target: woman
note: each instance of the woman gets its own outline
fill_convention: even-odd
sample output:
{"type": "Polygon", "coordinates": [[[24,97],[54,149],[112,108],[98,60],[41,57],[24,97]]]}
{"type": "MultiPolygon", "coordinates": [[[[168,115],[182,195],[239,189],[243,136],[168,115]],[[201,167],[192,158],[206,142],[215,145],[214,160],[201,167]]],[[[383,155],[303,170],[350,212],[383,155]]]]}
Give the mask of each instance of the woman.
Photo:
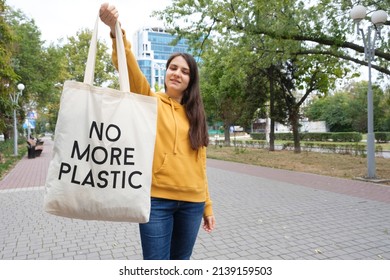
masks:
{"type": "MultiPolygon", "coordinates": [[[[165,93],[155,93],[151,91],[149,83],[142,73],[132,52],[124,30],[122,30],[124,40],[131,90],[133,92],[157,97],[158,103],[157,135],[155,145],[151,194],[151,213],[149,223],[139,224],[143,255],[144,259],[190,259],[203,216],[203,229],[210,233],[215,227],[215,221],[208,189],[206,170],[206,149],[208,142],[207,126],[204,109],[199,88],[199,79],[197,65],[192,55],[181,53],[173,54],[167,62],[165,82],[165,93]]],[[[118,18],[118,11],[114,6],[104,3],[100,9],[100,19],[111,28],[111,37],[114,38],[116,22],[118,18]]],[[[116,43],[113,39],[113,62],[117,67],[116,43]]]]}

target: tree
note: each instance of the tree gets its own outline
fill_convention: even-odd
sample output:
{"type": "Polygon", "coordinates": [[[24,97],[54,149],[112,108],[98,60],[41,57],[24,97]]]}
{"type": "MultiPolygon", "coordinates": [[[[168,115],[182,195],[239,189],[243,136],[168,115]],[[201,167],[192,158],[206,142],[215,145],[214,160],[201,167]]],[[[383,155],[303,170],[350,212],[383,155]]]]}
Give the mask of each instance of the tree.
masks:
{"type": "MultiPolygon", "coordinates": [[[[19,119],[18,123],[25,118],[25,110],[23,110],[24,105],[29,98],[31,92],[34,87],[33,83],[34,79],[29,80],[30,77],[39,72],[37,68],[31,67],[36,63],[36,59],[32,59],[32,57],[39,57],[40,44],[39,39],[40,34],[33,21],[29,20],[21,11],[17,11],[7,8],[6,18],[9,29],[12,35],[12,43],[7,46],[7,51],[11,54],[9,67],[11,67],[17,78],[9,80],[8,86],[10,91],[16,91],[16,84],[21,82],[26,86],[23,94],[19,99],[19,106],[16,108],[19,119]],[[29,73],[30,71],[34,73],[31,75],[29,73]]],[[[12,125],[12,118],[6,117],[2,119],[6,124],[3,131],[4,135],[8,135],[12,125]]],[[[6,116],[11,114],[12,108],[8,107],[5,111],[6,116]]]]}
{"type": "MultiPolygon", "coordinates": [[[[173,30],[180,38],[185,37],[192,43],[193,47],[201,50],[209,46],[204,39],[213,38],[229,38],[232,42],[245,38],[249,38],[247,48],[252,50],[256,53],[258,60],[267,60],[261,64],[265,70],[272,65],[284,65],[279,76],[279,85],[285,94],[282,96],[288,111],[288,119],[293,128],[296,152],[300,151],[298,128],[299,107],[311,93],[321,91],[325,94],[332,88],[336,79],[349,74],[347,61],[355,61],[346,52],[344,47],[356,47],[351,44],[344,46],[341,42],[345,42],[347,32],[352,25],[348,18],[340,23],[333,16],[340,14],[340,1],[318,1],[311,6],[303,1],[286,1],[282,0],[274,1],[257,0],[247,1],[241,0],[233,1],[210,1],[176,0],[163,11],[155,13],[167,22],[167,28],[173,30]],[[299,91],[301,92],[301,98],[297,98],[299,91]],[[326,40],[332,37],[332,41],[326,40]]],[[[342,3],[342,9],[347,9],[347,5],[342,3]]],[[[279,104],[283,104],[282,100],[278,100],[279,104]]]]}
{"type": "Polygon", "coordinates": [[[390,88],[386,88],[383,93],[383,98],[381,98],[379,106],[379,110],[381,113],[380,115],[384,116],[379,120],[377,124],[378,126],[378,131],[390,131],[390,88]]]}
{"type": "MultiPolygon", "coordinates": [[[[11,90],[16,90],[16,84],[20,82],[25,85],[23,96],[19,99],[20,103],[18,115],[20,118],[19,122],[24,119],[26,112],[32,105],[38,112],[40,128],[44,130],[46,123],[50,123],[50,129],[54,131],[59,105],[60,93],[65,80],[72,79],[83,81],[84,72],[91,35],[90,30],[80,30],[75,37],[70,38],[66,45],[56,45],[52,44],[48,47],[44,47],[40,32],[33,19],[28,18],[22,11],[7,9],[6,23],[0,16],[0,25],[1,31],[8,31],[1,34],[3,40],[0,41],[0,51],[8,55],[0,56],[0,62],[6,66],[0,70],[0,131],[7,137],[8,130],[12,127],[11,122],[12,109],[7,92],[11,90]]],[[[110,56],[107,52],[108,47],[104,43],[98,42],[97,61],[95,71],[95,85],[117,86],[117,80],[110,56]]]]}
{"type": "Polygon", "coordinates": [[[13,86],[18,77],[13,68],[12,67],[12,56],[11,47],[13,43],[14,38],[9,24],[7,21],[8,13],[8,9],[5,4],[5,0],[0,0],[0,133],[4,134],[6,140],[10,137],[8,132],[11,126],[11,119],[12,105],[9,97],[9,93],[16,90],[16,87],[13,86]]]}
{"type": "Polygon", "coordinates": [[[290,124],[292,128],[294,143],[294,152],[301,153],[299,131],[299,120],[301,119],[300,108],[310,94],[314,92],[321,92],[326,95],[334,85],[334,81],[342,76],[338,76],[338,62],[333,58],[329,58],[334,61],[322,62],[323,57],[319,56],[309,56],[299,60],[296,57],[284,63],[284,66],[279,73],[278,80],[283,90],[282,95],[284,102],[284,107],[287,108],[288,116],[288,124],[290,124]],[[298,89],[302,96],[297,95],[298,89]]]}
{"type": "Polygon", "coordinates": [[[43,129],[49,131],[54,131],[57,119],[57,117],[60,105],[60,99],[62,86],[65,80],[70,79],[70,73],[67,72],[66,65],[66,57],[63,48],[59,45],[51,44],[45,50],[44,55],[41,59],[46,62],[44,63],[51,66],[46,70],[45,77],[46,77],[45,82],[47,86],[46,94],[40,96],[39,117],[40,115],[38,130],[43,129]]]}
{"type": "MultiPolygon", "coordinates": [[[[279,0],[275,1],[251,0],[222,1],[204,0],[200,1],[192,0],[174,0],[171,6],[154,14],[165,20],[169,27],[181,36],[189,38],[196,44],[205,34],[209,35],[215,32],[224,36],[234,34],[265,36],[281,41],[296,42],[305,47],[294,52],[299,55],[317,54],[331,56],[361,65],[367,65],[362,56],[355,57],[351,51],[364,54],[364,47],[347,40],[349,34],[354,34],[355,30],[353,23],[348,14],[354,4],[349,0],[292,1],[279,0]]],[[[390,73],[388,65],[390,60],[388,38],[385,37],[380,48],[375,52],[380,61],[372,67],[387,75],[390,73]]],[[[389,10],[390,2],[386,1],[367,0],[358,2],[370,8],[369,13],[378,9],[389,10]]]]}
{"type": "MultiPolygon", "coordinates": [[[[14,84],[21,82],[26,86],[20,99],[20,104],[18,116],[20,116],[19,123],[21,123],[25,116],[27,111],[33,110],[38,111],[38,117],[43,116],[42,112],[46,109],[48,102],[52,102],[52,92],[55,84],[60,78],[62,71],[61,55],[59,50],[53,46],[46,48],[43,47],[43,42],[41,39],[41,34],[33,19],[30,19],[19,10],[15,11],[9,9],[9,17],[10,27],[14,35],[14,39],[13,44],[9,48],[12,54],[12,65],[13,69],[18,75],[19,79],[14,84]]],[[[37,120],[39,124],[40,119],[37,120]]]]}
{"type": "Polygon", "coordinates": [[[253,50],[249,48],[244,38],[241,38],[235,42],[229,40],[223,41],[222,39],[215,44],[214,47],[207,48],[204,53],[201,65],[201,78],[202,92],[204,96],[206,110],[209,116],[211,115],[214,121],[222,121],[224,125],[225,139],[226,144],[230,143],[230,127],[233,125],[239,125],[245,127],[249,127],[255,118],[266,115],[264,110],[260,110],[268,100],[268,91],[267,76],[263,69],[264,65],[253,50]]]}
{"type": "MultiPolygon", "coordinates": [[[[357,131],[363,133],[367,133],[367,90],[368,84],[365,80],[360,82],[352,83],[347,89],[347,93],[350,97],[349,108],[350,116],[352,120],[352,131],[357,131]]],[[[381,88],[377,85],[373,85],[372,88],[373,92],[374,122],[374,131],[380,131],[380,119],[384,117],[382,109],[380,107],[380,103],[383,98],[384,94],[381,88]]]]}
{"type": "Polygon", "coordinates": [[[325,121],[328,127],[331,132],[348,132],[352,131],[352,121],[349,110],[348,111],[350,98],[345,92],[338,92],[333,95],[316,99],[305,109],[305,114],[310,120],[315,121],[325,121]]]}
{"type": "Polygon", "coordinates": [[[206,110],[215,116],[216,120],[220,120],[224,123],[225,141],[228,145],[230,142],[230,127],[235,124],[240,118],[246,106],[248,106],[244,88],[245,72],[237,67],[239,56],[232,54],[238,51],[227,42],[220,42],[220,45],[210,50],[205,54],[205,58],[201,68],[201,87],[204,99],[206,110]],[[236,105],[241,103],[241,107],[236,105]]]}
{"type": "MultiPolygon", "coordinates": [[[[315,121],[322,120],[326,121],[330,131],[335,132],[350,132],[355,131],[363,133],[367,132],[367,81],[358,82],[352,83],[342,90],[335,93],[335,94],[317,99],[306,108],[305,115],[310,119],[315,121]]],[[[386,104],[389,100],[381,89],[381,88],[375,85],[373,86],[374,106],[374,131],[382,131],[385,127],[387,115],[383,113],[386,112],[386,104]]]]}
{"type": "MultiPolygon", "coordinates": [[[[55,74],[53,75],[48,74],[50,85],[49,94],[44,107],[42,108],[41,115],[45,120],[49,126],[50,131],[54,131],[59,109],[60,101],[60,96],[63,84],[67,80],[75,80],[83,83],[85,68],[87,61],[89,48],[92,34],[91,30],[85,29],[80,29],[75,35],[68,38],[63,45],[51,45],[46,50],[46,55],[45,60],[54,63],[53,67],[50,72],[55,74]]],[[[118,86],[118,80],[115,74],[115,69],[111,61],[111,58],[107,51],[108,49],[107,45],[102,42],[98,42],[97,49],[94,80],[96,86],[100,86],[104,85],[117,88],[118,86]]]]}
{"type": "MultiPolygon", "coordinates": [[[[82,82],[84,79],[85,66],[87,62],[88,54],[92,33],[92,31],[88,29],[82,29],[77,32],[76,36],[69,37],[67,43],[63,47],[63,53],[66,58],[66,68],[70,79],[82,82]]],[[[97,86],[102,86],[105,82],[109,85],[113,85],[115,80],[115,69],[111,61],[111,56],[107,53],[108,47],[100,41],[97,46],[97,60],[96,58],[94,81],[97,86]]]]}

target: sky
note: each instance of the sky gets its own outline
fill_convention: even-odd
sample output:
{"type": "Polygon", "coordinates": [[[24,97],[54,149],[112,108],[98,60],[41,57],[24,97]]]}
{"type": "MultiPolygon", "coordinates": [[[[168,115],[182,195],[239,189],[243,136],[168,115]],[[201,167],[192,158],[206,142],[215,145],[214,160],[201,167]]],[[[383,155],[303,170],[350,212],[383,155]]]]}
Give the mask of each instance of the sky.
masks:
{"type": "MultiPolygon", "coordinates": [[[[6,0],[6,4],[14,8],[22,10],[29,18],[34,19],[36,24],[40,30],[42,35],[41,39],[48,43],[52,42],[56,43],[58,39],[73,36],[81,29],[86,28],[93,29],[101,4],[107,2],[116,6],[119,12],[119,19],[123,28],[131,35],[143,26],[159,26],[163,27],[163,24],[156,19],[149,16],[153,10],[162,10],[171,3],[171,0],[114,0],[110,1],[106,0],[6,0]]],[[[99,37],[109,41],[109,28],[101,22],[99,28],[99,37]]]]}

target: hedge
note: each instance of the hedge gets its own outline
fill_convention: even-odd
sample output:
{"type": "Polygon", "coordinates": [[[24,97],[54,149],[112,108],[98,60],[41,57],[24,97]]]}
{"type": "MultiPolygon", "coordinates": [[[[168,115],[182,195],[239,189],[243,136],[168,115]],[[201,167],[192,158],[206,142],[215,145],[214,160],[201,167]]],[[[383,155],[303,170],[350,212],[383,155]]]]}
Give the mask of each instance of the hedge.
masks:
{"type": "MultiPolygon", "coordinates": [[[[366,145],[363,143],[325,143],[309,142],[305,142],[301,145],[304,151],[313,151],[320,150],[324,152],[329,152],[343,154],[349,154],[353,155],[366,156],[366,145]]],[[[265,149],[263,148],[268,148],[268,143],[264,140],[234,140],[232,143],[234,147],[239,148],[243,148],[247,147],[265,149]]],[[[282,144],[282,150],[290,150],[294,149],[294,142],[289,141],[282,144]]],[[[215,147],[221,147],[225,146],[224,140],[216,140],[215,143],[215,147]]],[[[383,152],[382,146],[378,145],[374,148],[377,153],[383,152]]]]}
{"type": "MultiPolygon", "coordinates": [[[[363,138],[362,133],[354,132],[338,132],[316,133],[309,133],[305,132],[299,134],[300,140],[305,141],[309,141],[332,142],[352,142],[356,143],[360,142],[363,138]]],[[[378,142],[390,142],[390,132],[376,132],[375,137],[378,142]]],[[[275,140],[288,141],[293,141],[293,133],[275,133],[275,140]]],[[[251,133],[251,138],[255,140],[266,140],[266,133],[251,133]]]]}
{"type": "Polygon", "coordinates": [[[385,143],[390,142],[390,132],[375,132],[375,139],[380,143],[385,143]]]}

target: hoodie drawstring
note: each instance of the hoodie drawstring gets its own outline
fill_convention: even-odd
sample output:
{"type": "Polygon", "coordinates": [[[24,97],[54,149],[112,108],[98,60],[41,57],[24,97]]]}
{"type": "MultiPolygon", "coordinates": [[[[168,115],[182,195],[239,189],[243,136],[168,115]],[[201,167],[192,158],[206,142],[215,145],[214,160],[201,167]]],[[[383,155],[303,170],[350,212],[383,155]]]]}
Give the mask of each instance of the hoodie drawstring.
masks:
{"type": "Polygon", "coordinates": [[[174,149],[173,154],[177,154],[177,144],[178,140],[177,142],[178,132],[178,126],[176,117],[174,109],[174,105],[172,100],[173,99],[169,98],[170,100],[171,110],[173,117],[175,125],[175,132],[174,145],[174,149]]]}

